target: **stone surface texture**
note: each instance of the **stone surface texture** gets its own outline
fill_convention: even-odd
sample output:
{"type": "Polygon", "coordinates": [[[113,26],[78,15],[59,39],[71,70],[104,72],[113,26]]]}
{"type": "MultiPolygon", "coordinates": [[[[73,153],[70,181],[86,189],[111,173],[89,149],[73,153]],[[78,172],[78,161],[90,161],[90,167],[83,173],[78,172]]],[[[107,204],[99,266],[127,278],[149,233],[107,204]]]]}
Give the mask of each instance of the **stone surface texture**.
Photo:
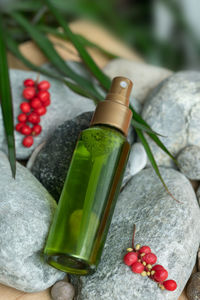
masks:
{"type": "Polygon", "coordinates": [[[45,263],[42,256],[42,251],[52,218],[56,207],[56,203],[47,191],[27,169],[17,163],[16,179],[12,178],[10,167],[6,156],[0,151],[0,242],[0,283],[7,285],[26,292],[35,292],[43,290],[54,284],[58,280],[63,278],[64,274],[45,263]]]}
{"type": "Polygon", "coordinates": [[[199,233],[200,227],[200,212],[196,197],[191,185],[187,178],[179,172],[169,168],[160,168],[163,178],[169,189],[175,197],[180,203],[171,198],[164,189],[154,172],[150,167],[136,174],[127,185],[120,195],[114,214],[100,265],[96,273],[87,277],[73,278],[78,294],[76,300],[108,300],[112,299],[119,300],[139,300],[143,299],[154,300],[177,300],[183,289],[193,269],[195,262],[200,239],[199,233]],[[161,264],[168,270],[169,278],[177,281],[178,287],[175,292],[162,291],[158,288],[157,284],[148,278],[141,278],[140,275],[132,273],[129,267],[123,263],[123,258],[127,248],[131,246],[131,242],[133,231],[133,224],[136,224],[136,229],[135,244],[149,245],[158,258],[157,264],[161,264]]]}
{"type": "Polygon", "coordinates": [[[178,154],[177,159],[179,166],[181,172],[187,177],[192,180],[200,180],[200,147],[196,146],[188,146],[185,148],[178,154]]]}
{"type": "MultiPolygon", "coordinates": [[[[173,75],[158,85],[152,93],[148,97],[146,101],[142,112],[142,116],[152,128],[154,130],[165,137],[159,137],[171,153],[176,156],[182,149],[189,145],[195,145],[200,147],[200,122],[199,118],[200,110],[200,72],[192,71],[187,71],[183,72],[179,72],[173,75]]],[[[153,141],[148,138],[148,141],[159,165],[168,166],[172,166],[172,160],[160,149],[157,146],[153,141]]]]}
{"type": "Polygon", "coordinates": [[[73,300],[75,295],[75,291],[73,285],[68,282],[64,281],[59,281],[52,287],[51,291],[51,295],[53,300],[73,300]]]}
{"type": "Polygon", "coordinates": [[[187,296],[189,300],[199,300],[200,298],[200,272],[196,272],[198,273],[194,273],[191,277],[188,283],[187,288],[187,296]]]}
{"type": "Polygon", "coordinates": [[[156,86],[163,80],[171,75],[172,73],[171,71],[166,69],[154,66],[139,62],[137,62],[125,59],[119,58],[120,59],[115,59],[108,63],[104,69],[105,73],[111,78],[117,76],[124,76],[132,80],[133,84],[133,89],[131,95],[138,99],[142,103],[144,102],[146,97],[152,89],[156,86]]]}

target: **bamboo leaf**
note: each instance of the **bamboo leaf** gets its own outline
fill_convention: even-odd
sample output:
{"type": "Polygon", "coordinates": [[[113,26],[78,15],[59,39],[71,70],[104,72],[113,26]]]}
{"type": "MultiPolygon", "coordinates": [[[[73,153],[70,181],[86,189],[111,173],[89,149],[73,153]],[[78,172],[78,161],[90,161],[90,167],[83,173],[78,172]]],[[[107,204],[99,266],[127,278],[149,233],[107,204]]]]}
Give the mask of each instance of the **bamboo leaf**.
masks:
{"type": "Polygon", "coordinates": [[[160,134],[154,131],[150,128],[149,128],[145,125],[140,123],[140,122],[137,121],[132,118],[131,123],[134,128],[136,128],[141,129],[141,130],[146,132],[147,133],[151,133],[153,135],[158,135],[162,136],[160,134]]]}
{"type": "Polygon", "coordinates": [[[176,201],[180,203],[171,193],[165,183],[160,172],[150,147],[144,135],[140,129],[136,129],[137,134],[140,140],[144,147],[150,162],[156,173],[163,185],[168,194],[176,201]]]}
{"type": "Polygon", "coordinates": [[[110,88],[111,82],[109,77],[103,73],[86,50],[83,45],[76,36],[71,30],[63,17],[54,5],[48,0],[44,0],[47,6],[56,19],[62,27],[66,36],[73,44],[78,51],[81,58],[88,68],[97,79],[105,90],[107,90],[110,88]]]}
{"type": "Polygon", "coordinates": [[[94,97],[101,100],[102,98],[101,94],[95,89],[94,85],[90,81],[73,71],[70,67],[66,65],[65,61],[60,57],[47,37],[40,32],[37,28],[28,22],[28,20],[19,13],[15,12],[12,12],[11,15],[21,27],[30,34],[31,38],[35,41],[38,46],[49,60],[59,71],[63,75],[68,77],[83,88],[84,88],[88,89],[93,96],[94,97]]]}
{"type": "Polygon", "coordinates": [[[65,78],[54,73],[49,71],[42,67],[40,67],[34,64],[25,57],[20,51],[16,42],[8,35],[6,37],[6,41],[7,47],[10,51],[28,67],[33,70],[37,72],[45,75],[50,77],[61,81],[65,84],[72,90],[76,93],[88,98],[92,98],[96,104],[96,100],[95,98],[93,99],[93,95],[91,95],[89,91],[81,88],[81,87],[69,81],[65,78]]]}
{"type": "Polygon", "coordinates": [[[135,120],[139,123],[143,125],[147,128],[151,130],[152,131],[146,131],[150,138],[164,151],[169,157],[173,159],[174,162],[178,165],[178,164],[175,158],[165,146],[162,142],[157,135],[159,135],[159,134],[155,132],[150,132],[153,131],[151,128],[142,118],[133,108],[130,104],[130,108],[132,111],[133,115],[133,119],[135,120]]]}
{"type": "Polygon", "coordinates": [[[5,44],[4,31],[2,19],[1,14],[0,16],[0,96],[2,111],[3,120],[6,137],[7,141],[8,149],[8,155],[12,172],[13,177],[15,177],[16,171],[16,162],[15,147],[14,130],[13,117],[12,96],[10,86],[9,72],[7,60],[5,44]]]}
{"type": "MultiPolygon", "coordinates": [[[[108,57],[108,58],[113,59],[119,58],[120,57],[114,54],[109,51],[106,50],[100,46],[93,42],[92,42],[86,38],[82,35],[78,34],[76,34],[76,36],[83,45],[85,47],[89,47],[98,49],[100,51],[108,57]]],[[[36,26],[43,32],[52,34],[53,35],[57,37],[62,39],[63,40],[69,40],[64,33],[60,31],[56,28],[50,27],[51,26],[41,25],[36,26]]]]}

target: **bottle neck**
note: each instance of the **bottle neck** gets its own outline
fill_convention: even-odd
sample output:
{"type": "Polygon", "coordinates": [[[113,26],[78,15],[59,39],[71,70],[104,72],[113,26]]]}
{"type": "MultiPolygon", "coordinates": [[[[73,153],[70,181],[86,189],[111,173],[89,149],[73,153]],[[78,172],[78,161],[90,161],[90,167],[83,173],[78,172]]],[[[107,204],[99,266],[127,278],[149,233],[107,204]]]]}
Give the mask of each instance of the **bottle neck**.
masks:
{"type": "Polygon", "coordinates": [[[117,102],[111,101],[105,100],[107,101],[103,101],[98,104],[94,113],[91,121],[90,126],[97,124],[102,124],[110,126],[116,128],[122,132],[125,136],[127,136],[132,116],[132,113],[130,109],[126,106],[117,102]]]}

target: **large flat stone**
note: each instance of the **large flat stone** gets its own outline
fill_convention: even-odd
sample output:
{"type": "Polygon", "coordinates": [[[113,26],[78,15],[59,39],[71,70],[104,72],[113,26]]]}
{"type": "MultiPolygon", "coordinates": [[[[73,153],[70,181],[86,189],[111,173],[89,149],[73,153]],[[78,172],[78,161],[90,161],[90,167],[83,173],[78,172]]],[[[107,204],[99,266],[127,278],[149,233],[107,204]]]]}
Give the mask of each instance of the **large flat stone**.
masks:
{"type": "Polygon", "coordinates": [[[196,260],[196,254],[199,246],[200,238],[200,211],[195,194],[191,185],[187,178],[179,172],[172,169],[161,168],[162,175],[169,189],[180,203],[171,198],[167,193],[152,169],[148,168],[135,175],[120,195],[111,225],[100,265],[96,273],[87,277],[73,278],[77,288],[77,300],[108,300],[112,299],[119,300],[139,300],[143,299],[154,300],[177,300],[190,276],[196,260]],[[130,268],[123,264],[123,257],[126,252],[126,248],[131,246],[131,242],[134,222],[137,229],[135,239],[135,243],[139,243],[143,245],[149,245],[158,258],[158,264],[162,264],[169,272],[169,279],[173,279],[177,281],[178,287],[175,292],[162,291],[158,288],[157,284],[148,278],[144,278],[137,274],[132,273],[130,268]]]}

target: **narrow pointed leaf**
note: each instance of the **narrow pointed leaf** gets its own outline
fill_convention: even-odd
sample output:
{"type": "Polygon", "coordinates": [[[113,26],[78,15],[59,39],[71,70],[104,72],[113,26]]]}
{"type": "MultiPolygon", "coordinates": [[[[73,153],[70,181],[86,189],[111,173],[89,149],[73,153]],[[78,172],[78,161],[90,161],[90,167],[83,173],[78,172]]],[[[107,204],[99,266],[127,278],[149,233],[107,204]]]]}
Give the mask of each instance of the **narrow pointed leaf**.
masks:
{"type": "Polygon", "coordinates": [[[85,64],[92,73],[94,75],[105,90],[107,90],[110,88],[111,82],[108,76],[104,74],[101,70],[96,64],[92,58],[86,50],[83,45],[76,36],[71,30],[63,17],[55,6],[48,0],[44,0],[44,1],[51,12],[55,17],[57,21],[62,27],[66,36],[73,44],[78,51],[80,56],[85,64]]]}
{"type": "MultiPolygon", "coordinates": [[[[146,131],[150,138],[165,152],[169,157],[173,159],[173,160],[177,165],[177,162],[175,158],[165,146],[162,142],[157,135],[160,135],[156,132],[150,132],[146,131]]],[[[135,120],[139,123],[143,125],[147,128],[148,128],[152,131],[153,131],[149,125],[143,119],[133,108],[130,104],[130,108],[132,111],[133,115],[133,119],[135,120]]]]}
{"type": "Polygon", "coordinates": [[[2,112],[4,127],[7,141],[8,149],[8,155],[11,168],[13,177],[15,177],[16,171],[16,163],[15,146],[14,131],[13,116],[12,97],[10,85],[9,72],[6,53],[5,42],[3,24],[1,14],[0,16],[0,97],[2,112]]]}
{"type": "Polygon", "coordinates": [[[25,57],[20,51],[16,42],[8,35],[6,37],[6,41],[7,47],[12,53],[28,67],[33,70],[37,72],[45,75],[50,77],[61,81],[65,84],[72,90],[76,93],[88,98],[90,98],[94,100],[95,104],[96,103],[96,99],[95,98],[93,99],[93,97],[88,90],[83,89],[79,86],[69,81],[65,78],[61,76],[57,75],[52,72],[49,71],[44,68],[38,66],[34,64],[25,57]]]}
{"type": "MultiPolygon", "coordinates": [[[[89,47],[98,49],[100,51],[108,57],[108,58],[113,59],[119,58],[120,57],[106,50],[100,46],[93,42],[92,42],[83,36],[79,34],[76,34],[76,36],[83,45],[85,47],[89,47]]],[[[46,33],[49,33],[64,40],[69,40],[63,32],[61,32],[57,29],[49,26],[43,25],[38,25],[37,27],[42,31],[46,33]]]]}
{"type": "Polygon", "coordinates": [[[141,130],[146,132],[147,133],[151,133],[153,135],[158,135],[162,136],[161,135],[154,131],[150,128],[149,129],[146,125],[139,123],[141,122],[135,121],[132,117],[131,123],[134,128],[136,128],[141,129],[141,130]]]}
{"type": "Polygon", "coordinates": [[[69,77],[71,79],[83,88],[90,90],[90,93],[94,95],[97,99],[102,98],[100,94],[95,88],[92,82],[81,76],[72,70],[58,54],[54,48],[53,45],[46,36],[39,31],[36,26],[32,25],[26,18],[19,13],[15,12],[12,12],[11,15],[22,28],[27,32],[28,32],[31,37],[49,60],[59,71],[59,72],[65,76],[69,77]]]}
{"type": "Polygon", "coordinates": [[[150,147],[144,135],[140,129],[136,129],[137,134],[140,140],[144,147],[150,162],[152,166],[160,180],[168,194],[176,201],[179,202],[171,193],[165,183],[160,172],[154,157],[150,147]]]}

